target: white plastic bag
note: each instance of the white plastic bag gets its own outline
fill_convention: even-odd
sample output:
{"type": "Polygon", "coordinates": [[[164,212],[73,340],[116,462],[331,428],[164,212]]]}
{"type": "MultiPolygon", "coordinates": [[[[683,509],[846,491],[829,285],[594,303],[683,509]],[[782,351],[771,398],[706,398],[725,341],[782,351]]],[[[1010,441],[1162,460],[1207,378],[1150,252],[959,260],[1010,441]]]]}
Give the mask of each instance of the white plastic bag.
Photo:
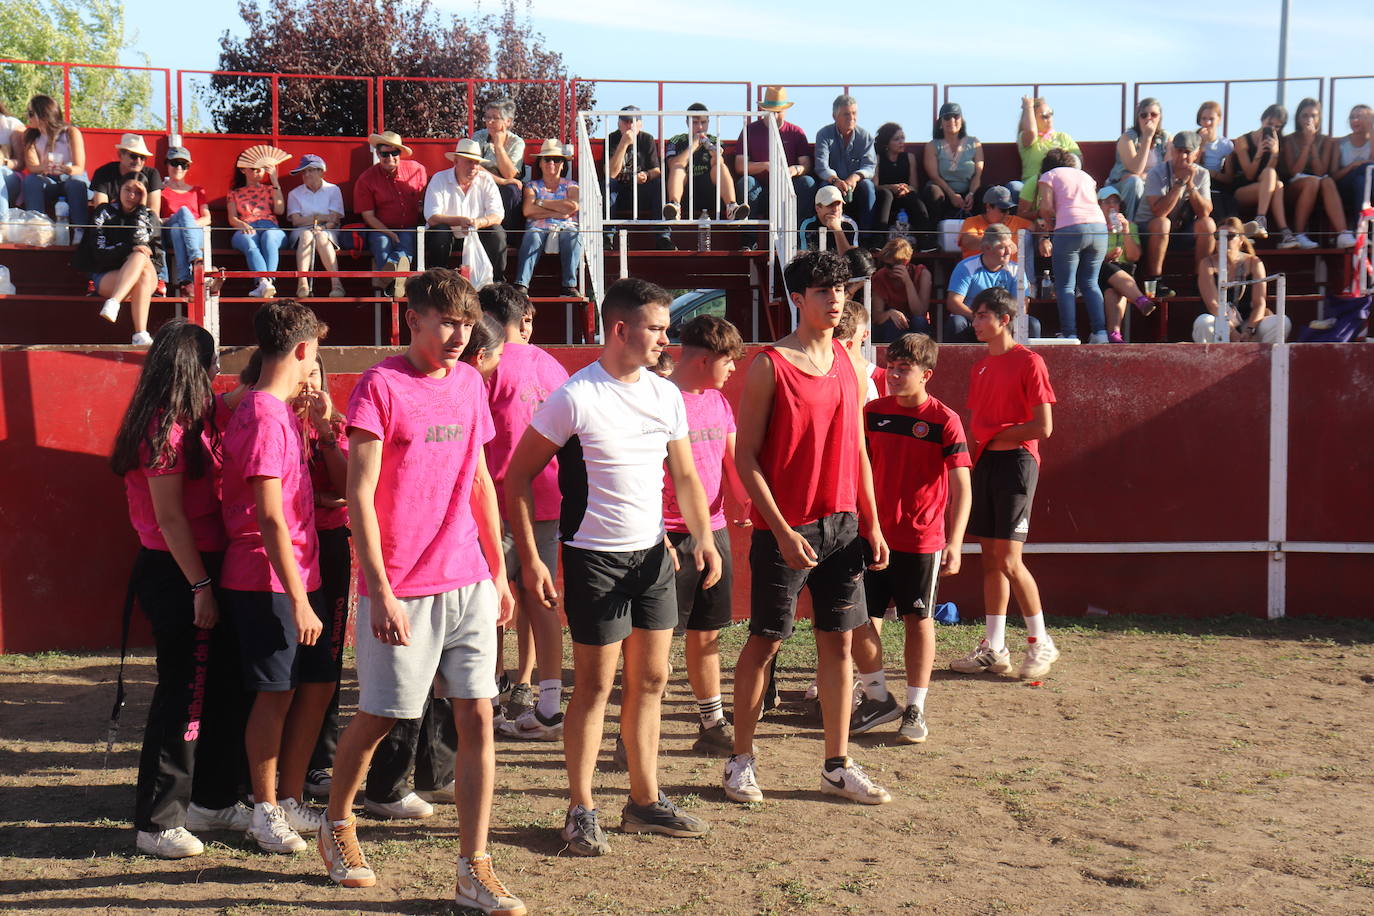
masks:
{"type": "Polygon", "coordinates": [[[963,219],[947,219],[939,221],[938,228],[940,249],[945,252],[959,252],[959,237],[963,219]]]}
{"type": "Polygon", "coordinates": [[[476,230],[467,230],[462,254],[461,265],[468,269],[468,278],[474,289],[480,289],[493,281],[494,273],[492,265],[485,250],[481,244],[476,230]]]}
{"type": "Polygon", "coordinates": [[[16,294],[16,290],[11,280],[11,276],[8,268],[4,265],[0,265],[0,295],[12,296],[16,294]]]}
{"type": "Polygon", "coordinates": [[[9,213],[9,222],[6,228],[5,238],[8,243],[36,247],[46,247],[55,243],[55,226],[47,216],[40,212],[11,209],[9,213]]]}

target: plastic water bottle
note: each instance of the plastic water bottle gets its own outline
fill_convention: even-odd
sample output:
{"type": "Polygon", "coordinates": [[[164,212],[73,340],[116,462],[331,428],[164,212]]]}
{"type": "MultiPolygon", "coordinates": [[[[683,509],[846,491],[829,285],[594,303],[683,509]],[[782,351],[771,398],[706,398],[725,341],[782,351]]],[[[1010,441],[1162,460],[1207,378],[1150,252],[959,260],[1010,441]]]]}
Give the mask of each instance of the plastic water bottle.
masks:
{"type": "Polygon", "coordinates": [[[12,283],[8,266],[0,265],[0,295],[15,295],[16,291],[12,283]]]}
{"type": "Polygon", "coordinates": [[[71,244],[70,240],[69,217],[70,209],[66,200],[59,200],[55,206],[55,246],[66,246],[71,244]]]}
{"type": "Polygon", "coordinates": [[[1044,270],[1041,275],[1040,282],[1040,297],[1048,299],[1054,296],[1053,281],[1049,270],[1044,270]]]}
{"type": "Polygon", "coordinates": [[[697,251],[706,252],[711,250],[710,233],[710,218],[707,210],[703,208],[700,213],[697,224],[697,251]]]}
{"type": "Polygon", "coordinates": [[[899,211],[889,233],[889,239],[903,239],[910,240],[910,226],[907,212],[904,209],[899,211]]]}

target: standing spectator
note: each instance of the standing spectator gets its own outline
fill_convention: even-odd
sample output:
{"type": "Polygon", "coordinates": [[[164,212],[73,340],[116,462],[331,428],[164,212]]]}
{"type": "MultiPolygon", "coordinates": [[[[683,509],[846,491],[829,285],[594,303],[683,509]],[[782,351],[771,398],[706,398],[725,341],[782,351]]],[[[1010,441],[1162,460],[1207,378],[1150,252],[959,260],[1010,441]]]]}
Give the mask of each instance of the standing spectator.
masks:
{"type": "MultiPolygon", "coordinates": [[[[298,271],[311,271],[317,254],[324,270],[337,271],[338,230],[342,223],[344,208],[341,190],[323,179],[327,166],[322,157],[306,153],[291,174],[302,176],[303,182],[288,194],[287,217],[292,227],[291,240],[296,249],[298,271]]],[[[311,279],[302,277],[297,284],[297,299],[313,296],[311,279]]],[[[341,278],[331,278],[331,297],[345,296],[341,278]]]]}
{"type": "Polygon", "coordinates": [[[920,240],[924,250],[936,250],[938,238],[937,234],[940,221],[952,217],[957,213],[974,210],[984,165],[983,152],[979,139],[968,135],[961,107],[956,103],[947,102],[941,107],[931,142],[925,145],[924,164],[928,181],[920,191],[929,217],[920,240]]]}
{"type": "Polygon", "coordinates": [[[886,122],[875,132],[875,146],[877,157],[875,180],[877,188],[874,223],[875,229],[885,229],[893,225],[899,213],[905,212],[908,227],[923,228],[929,221],[925,205],[918,195],[918,175],[916,155],[905,150],[906,138],[902,127],[894,122],[886,122]]]}
{"type": "MultiPolygon", "coordinates": [[[[943,328],[944,342],[972,343],[977,341],[972,325],[973,311],[968,304],[983,290],[996,286],[1004,289],[1015,296],[1019,266],[1012,262],[1011,257],[1015,246],[1011,232],[1005,225],[995,224],[988,227],[983,236],[981,252],[958,263],[951,273],[947,285],[946,310],[943,328]]],[[[1038,338],[1041,334],[1040,322],[1033,316],[1027,316],[1028,336],[1038,338]]]]}
{"type": "Polygon", "coordinates": [[[485,127],[476,131],[472,137],[480,146],[481,164],[491,175],[498,187],[503,206],[505,228],[512,230],[519,229],[523,181],[525,170],[524,160],[526,143],[512,128],[516,110],[515,101],[504,95],[491,101],[484,107],[483,118],[485,127]]]}
{"type": "MultiPolygon", "coordinates": [[[[1277,343],[1286,339],[1291,328],[1291,320],[1286,316],[1280,317],[1267,308],[1267,284],[1255,283],[1238,287],[1219,295],[1216,266],[1209,262],[1199,272],[1199,289],[1206,312],[1195,320],[1192,333],[1193,342],[1204,343],[1214,340],[1215,326],[1220,319],[1229,322],[1231,341],[1277,343]]],[[[1227,278],[1233,282],[1263,279],[1267,276],[1265,266],[1257,255],[1239,220],[1231,217],[1220,225],[1227,231],[1227,278]]]]}
{"type": "MultiPolygon", "coordinates": [[[[978,254],[982,248],[982,237],[990,225],[1005,225],[1012,234],[1013,244],[1012,261],[1016,260],[1019,252],[1017,246],[1020,230],[1034,231],[1034,226],[1031,221],[1011,212],[1014,205],[1011,191],[1004,186],[995,185],[987,189],[983,196],[983,213],[966,218],[960,228],[959,246],[964,258],[978,254]]],[[[1049,254],[1046,249],[1041,255],[1049,254]]]]}
{"type": "Polygon", "coordinates": [[[566,297],[577,296],[578,270],[581,261],[582,243],[577,215],[579,210],[580,191],[577,183],[564,175],[571,159],[557,140],[549,139],[542,144],[536,159],[539,177],[526,185],[524,192],[524,216],[528,222],[522,240],[517,260],[516,286],[522,293],[527,291],[535,267],[549,234],[557,235],[561,267],[561,295],[566,297]]]}
{"type": "Polygon", "coordinates": [[[827,247],[842,255],[859,244],[859,224],[843,213],[843,197],[841,191],[832,185],[821,188],[816,195],[814,204],[815,214],[802,220],[798,228],[799,236],[799,250],[814,250],[820,247],[820,226],[828,230],[827,247]]]}
{"type": "Polygon", "coordinates": [[[1162,107],[1157,99],[1148,97],[1138,102],[1135,109],[1135,124],[1123,133],[1116,143],[1116,161],[1108,177],[1108,183],[1118,190],[1122,204],[1122,211],[1128,221],[1134,221],[1137,208],[1143,193],[1145,174],[1167,156],[1169,135],[1162,125],[1162,107]]]}
{"type": "Polygon", "coordinates": [[[912,264],[913,247],[908,240],[894,238],[879,252],[877,259],[883,266],[872,275],[871,286],[873,296],[872,321],[875,342],[887,342],[897,339],[908,331],[930,332],[929,310],[932,282],[930,271],[924,264],[912,264]]]}
{"type": "MultiPolygon", "coordinates": [[[[185,147],[171,147],[167,154],[168,177],[163,185],[159,216],[163,226],[164,249],[170,248],[176,259],[178,293],[189,297],[194,265],[203,261],[204,229],[211,224],[211,216],[205,188],[189,183],[186,178],[193,159],[185,147]]],[[[166,282],[168,274],[165,260],[158,277],[166,282]]]]}
{"type": "MultiPolygon", "coordinates": [[[[691,193],[688,198],[688,215],[698,214],[704,209],[716,214],[717,188],[726,219],[746,219],[750,211],[749,205],[736,206],[734,183],[724,162],[722,145],[717,137],[708,133],[709,117],[705,115],[688,116],[688,132],[671,137],[665,142],[668,159],[667,200],[663,212],[664,219],[680,219],[689,166],[691,170],[691,193]]],[[[695,102],[688,107],[689,111],[707,111],[706,104],[695,102]]]]}
{"type": "Polygon", "coordinates": [[[162,260],[161,227],[156,215],[147,205],[148,192],[141,175],[128,175],[117,191],[117,202],[102,204],[96,211],[92,231],[84,237],[76,252],[74,264],[80,270],[88,273],[98,295],[105,298],[99,316],[112,323],[116,322],[123,300],[130,299],[134,332],[132,342],[136,346],[147,346],[154,340],[146,331],[150,300],[157,283],[157,269],[162,260]]]}
{"type": "MultiPolygon", "coordinates": [[[[618,129],[610,133],[605,145],[609,157],[606,166],[608,181],[606,201],[607,214],[611,218],[645,219],[662,211],[659,204],[662,171],[654,138],[643,129],[638,107],[631,105],[623,108],[618,120],[618,129]]],[[[656,238],[660,250],[674,250],[668,227],[663,227],[656,238]]],[[[616,235],[608,232],[608,244],[614,248],[616,235]]]]}
{"type": "MultiPolygon", "coordinates": [[[[1099,190],[1098,197],[1107,230],[1107,250],[1098,278],[1098,285],[1103,293],[1109,343],[1124,343],[1122,331],[1127,301],[1134,303],[1144,317],[1150,315],[1156,307],[1152,299],[1144,295],[1134,280],[1133,271],[1142,254],[1138,225],[1126,221],[1120,210],[1120,196],[1114,187],[1108,186],[1099,190]]],[[[1162,290],[1156,288],[1156,294],[1162,299],[1173,294],[1166,288],[1162,290]]]]}
{"type": "MultiPolygon", "coordinates": [[[[428,176],[424,166],[410,158],[412,151],[395,132],[385,131],[368,137],[368,143],[378,161],[357,178],[354,185],[354,209],[369,228],[368,243],[376,271],[409,271],[417,251],[416,231],[428,176]]],[[[405,296],[404,278],[395,278],[395,283],[380,277],[373,282],[376,289],[392,285],[395,299],[405,296]]]]}
{"type": "Polygon", "coordinates": [[[1068,150],[1081,158],[1081,152],[1077,144],[1067,133],[1055,130],[1053,121],[1054,113],[1048,102],[1043,98],[1024,96],[1022,100],[1022,110],[1018,126],[1017,143],[1022,165],[1022,188],[1020,194],[1020,203],[1024,207],[1017,210],[1023,214],[1035,212],[1035,197],[1042,159],[1050,149],[1057,148],[1068,150]]]}
{"type": "Polygon", "coordinates": [[[844,197],[846,212],[855,219],[862,233],[873,229],[873,211],[876,200],[876,190],[873,179],[877,165],[874,139],[866,130],[858,126],[857,101],[849,94],[840,94],[832,103],[832,124],[825,125],[817,132],[815,147],[815,171],[818,181],[836,187],[844,197]]]}
{"type": "Polygon", "coordinates": [[[55,100],[45,95],[34,95],[29,103],[27,113],[27,128],[24,132],[22,162],[27,174],[23,181],[23,198],[26,209],[53,214],[53,206],[58,198],[65,198],[69,207],[71,224],[78,227],[76,231],[78,239],[88,221],[88,185],[85,172],[85,153],[83,136],[78,128],[66,121],[61,108],[55,100]]]}
{"type": "Polygon", "coordinates": [[[1075,288],[1083,298],[1090,325],[1089,344],[1108,344],[1103,301],[1098,279],[1107,246],[1107,228],[1097,201],[1097,188],[1093,178],[1077,166],[1077,159],[1064,149],[1049,150],[1043,160],[1037,195],[1039,213],[1052,229],[1053,249],[1052,257],[1060,324],[1059,337],[1077,338],[1075,288]]]}
{"type": "Polygon", "coordinates": [[[102,165],[92,174],[90,182],[90,203],[93,208],[114,199],[124,176],[131,174],[140,174],[149,190],[149,208],[160,213],[162,177],[156,168],[147,163],[154,157],[139,134],[127,133],[122,135],[117,147],[117,160],[102,165]]]}
{"type": "Polygon", "coordinates": [[[1211,216],[1212,207],[1209,174],[1197,161],[1200,139],[1195,131],[1181,131],[1173,136],[1169,158],[1152,169],[1147,176],[1145,191],[1146,207],[1138,209],[1136,225],[1143,226],[1147,239],[1147,253],[1144,279],[1158,281],[1172,237],[1176,234],[1193,243],[1193,264],[1210,258],[1215,248],[1215,224],[1211,216]]]}
{"type": "Polygon", "coordinates": [[[22,154],[24,123],[10,114],[4,103],[0,101],[0,223],[4,220],[10,206],[18,206],[22,182],[19,173],[23,167],[22,154]]]}
{"type": "MultiPolygon", "coordinates": [[[[1256,207],[1255,221],[1261,238],[1268,235],[1267,218],[1272,213],[1276,228],[1281,231],[1280,248],[1316,247],[1316,243],[1307,238],[1295,236],[1287,224],[1283,182],[1278,178],[1279,146],[1283,128],[1287,122],[1287,111],[1282,105],[1272,104],[1263,111],[1260,128],[1246,134],[1234,143],[1234,155],[1231,167],[1222,170],[1223,177],[1229,180],[1232,197],[1235,203],[1256,207]]],[[[1205,126],[1201,138],[1215,134],[1215,124],[1221,123],[1221,108],[1215,103],[1205,103],[1199,111],[1198,122],[1205,126]],[[1208,105],[1217,106],[1210,111],[1208,105]]],[[[1213,170],[1210,164],[1204,163],[1211,179],[1213,170]]],[[[1218,197],[1214,188],[1212,196],[1214,203],[1218,197]]]]}
{"type": "MultiPolygon", "coordinates": [[[[283,213],[285,206],[276,171],[280,159],[270,156],[260,156],[249,150],[240,155],[226,200],[229,223],[237,229],[232,238],[232,245],[247,259],[249,271],[271,273],[277,269],[280,250],[287,237],[279,227],[278,217],[283,213]]],[[[270,276],[260,277],[249,297],[273,298],[277,293],[270,276]]]]}
{"type": "Polygon", "coordinates": [[[1335,234],[1335,248],[1352,248],[1357,241],[1348,230],[1338,189],[1330,174],[1335,157],[1337,144],[1320,132],[1321,107],[1315,99],[1305,98],[1298,105],[1295,115],[1295,131],[1282,140],[1280,146],[1280,168],[1287,185],[1286,195],[1294,204],[1294,230],[1300,240],[1306,237],[1307,224],[1319,194],[1327,220],[1335,234]]]}
{"type": "Polygon", "coordinates": [[[425,191],[423,213],[430,231],[426,232],[426,260],[431,267],[446,267],[456,240],[465,245],[475,233],[491,264],[493,282],[503,282],[507,246],[501,198],[495,180],[481,166],[481,151],[477,142],[470,139],[458,140],[455,150],[444,154],[454,167],[436,174],[425,191]]]}
{"type": "MultiPolygon", "coordinates": [[[[803,128],[786,121],[786,111],[795,104],[788,101],[785,87],[768,85],[758,106],[775,120],[787,166],[787,177],[791,180],[797,200],[797,213],[811,211],[816,183],[810,172],[812,165],[809,143],[803,128]]],[[[769,204],[769,135],[767,117],[760,117],[748,123],[737,141],[739,151],[735,158],[735,170],[740,174],[738,199],[750,206],[752,212],[767,214],[769,204]]],[[[757,235],[747,236],[743,246],[749,250],[757,246],[757,235]]]]}
{"type": "Polygon", "coordinates": [[[1358,215],[1365,202],[1366,174],[1367,167],[1374,164],[1374,150],[1371,143],[1371,137],[1374,133],[1374,109],[1367,105],[1360,104],[1353,107],[1349,114],[1350,133],[1339,141],[1332,166],[1331,176],[1337,183],[1350,225],[1354,226],[1358,221],[1358,215]]]}

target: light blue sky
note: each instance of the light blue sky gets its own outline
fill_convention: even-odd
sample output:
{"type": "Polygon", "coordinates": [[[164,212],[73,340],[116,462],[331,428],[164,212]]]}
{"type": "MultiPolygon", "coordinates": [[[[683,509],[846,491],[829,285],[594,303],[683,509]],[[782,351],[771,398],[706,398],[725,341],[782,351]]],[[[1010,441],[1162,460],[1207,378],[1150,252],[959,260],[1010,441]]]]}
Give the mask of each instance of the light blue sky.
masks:
{"type": "MultiPolygon", "coordinates": [[[[811,134],[829,119],[829,102],[840,83],[978,83],[1272,79],[1277,69],[1278,0],[1202,4],[1172,0],[1134,5],[1143,12],[1124,14],[1131,4],[1101,3],[1092,16],[1083,2],[911,2],[906,13],[877,15],[856,3],[853,16],[843,16],[841,3],[798,0],[782,5],[733,0],[531,0],[534,25],[577,75],[597,79],[729,80],[831,85],[813,89],[794,88],[792,118],[811,134]]],[[[1374,10],[1343,0],[1297,0],[1290,20],[1289,76],[1357,76],[1374,71],[1374,61],[1360,49],[1374,36],[1374,10]]],[[[162,0],[126,0],[127,21],[139,31],[137,46],[154,65],[180,69],[214,69],[220,33],[243,31],[234,0],[205,0],[196,6],[192,30],[182,12],[170,17],[162,0]]],[[[1045,88],[1060,128],[1083,140],[1115,137],[1120,128],[1121,93],[1117,87],[1045,88]]],[[[871,129],[889,118],[903,122],[913,140],[927,135],[931,109],[930,89],[857,89],[861,122],[871,129]]],[[[965,109],[971,131],[990,141],[1010,139],[1024,89],[953,90],[965,109]]],[[[1223,95],[1220,84],[1150,88],[1164,104],[1166,128],[1189,127],[1198,101],[1223,95]]],[[[746,94],[742,84],[730,87],[680,86],[667,89],[663,105],[678,109],[697,99],[720,108],[742,106],[746,94]]],[[[1245,130],[1275,94],[1272,83],[1232,87],[1230,132],[1245,130]]],[[[654,88],[601,82],[598,107],[656,106],[654,88]]],[[[1374,100],[1374,80],[1339,82],[1334,95],[1338,134],[1344,132],[1343,114],[1351,104],[1374,100]]],[[[1288,105],[1317,90],[1312,83],[1289,87],[1288,105]]],[[[434,0],[439,8],[465,12],[475,7],[457,0],[434,0]]]]}

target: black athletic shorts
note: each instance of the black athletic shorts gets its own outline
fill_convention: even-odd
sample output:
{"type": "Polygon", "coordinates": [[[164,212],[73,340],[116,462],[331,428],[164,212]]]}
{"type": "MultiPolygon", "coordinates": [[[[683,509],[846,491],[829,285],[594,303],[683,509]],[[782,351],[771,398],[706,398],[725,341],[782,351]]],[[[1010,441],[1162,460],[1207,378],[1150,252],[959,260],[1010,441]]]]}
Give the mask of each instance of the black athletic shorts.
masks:
{"type": "Polygon", "coordinates": [[[629,552],[590,551],[562,544],[566,610],[570,636],[576,644],[603,646],[622,641],[630,635],[632,628],[652,630],[672,629],[677,622],[676,586],[672,562],[662,541],[648,549],[629,552]]]}
{"type": "Polygon", "coordinates": [[[1098,285],[1104,290],[1110,288],[1110,282],[1115,275],[1119,273],[1125,273],[1132,276],[1132,271],[1118,263],[1104,260],[1099,272],[1098,285]]]}
{"type": "Polygon", "coordinates": [[[337,648],[332,638],[343,639],[344,628],[331,628],[323,590],[317,589],[308,593],[310,605],[323,624],[321,635],[312,647],[297,643],[291,600],[283,593],[222,589],[226,613],[231,616],[238,636],[245,689],[266,692],[282,692],[293,689],[302,683],[335,683],[339,675],[335,661],[337,648]]]}
{"type": "Polygon", "coordinates": [[[883,618],[890,603],[894,603],[899,616],[931,617],[934,609],[942,552],[926,553],[891,552],[888,566],[881,570],[864,570],[864,590],[869,618],[883,618]]]}
{"type": "Polygon", "coordinates": [[[972,472],[972,505],[967,532],[974,537],[1025,542],[1028,534],[1030,514],[1038,477],[1038,466],[1033,456],[1024,447],[1013,450],[1001,451],[984,450],[972,472]]]}
{"type": "Polygon", "coordinates": [[[695,547],[695,539],[688,533],[668,532],[668,538],[677,553],[680,567],[676,574],[677,626],[681,629],[707,631],[719,630],[730,624],[732,619],[731,593],[733,584],[731,546],[727,529],[723,527],[713,532],[714,543],[721,558],[721,576],[717,584],[708,589],[700,587],[704,573],[696,568],[692,552],[695,547]]]}
{"type": "Polygon", "coordinates": [[[793,529],[805,538],[817,555],[818,565],[809,569],[792,569],[786,564],[773,533],[766,529],[753,532],[750,555],[752,581],[750,632],[769,639],[787,639],[794,630],[797,598],[804,584],[812,596],[814,629],[825,632],[848,632],[866,623],[863,586],[864,542],[859,536],[856,514],[846,512],[833,514],[793,529]]]}

